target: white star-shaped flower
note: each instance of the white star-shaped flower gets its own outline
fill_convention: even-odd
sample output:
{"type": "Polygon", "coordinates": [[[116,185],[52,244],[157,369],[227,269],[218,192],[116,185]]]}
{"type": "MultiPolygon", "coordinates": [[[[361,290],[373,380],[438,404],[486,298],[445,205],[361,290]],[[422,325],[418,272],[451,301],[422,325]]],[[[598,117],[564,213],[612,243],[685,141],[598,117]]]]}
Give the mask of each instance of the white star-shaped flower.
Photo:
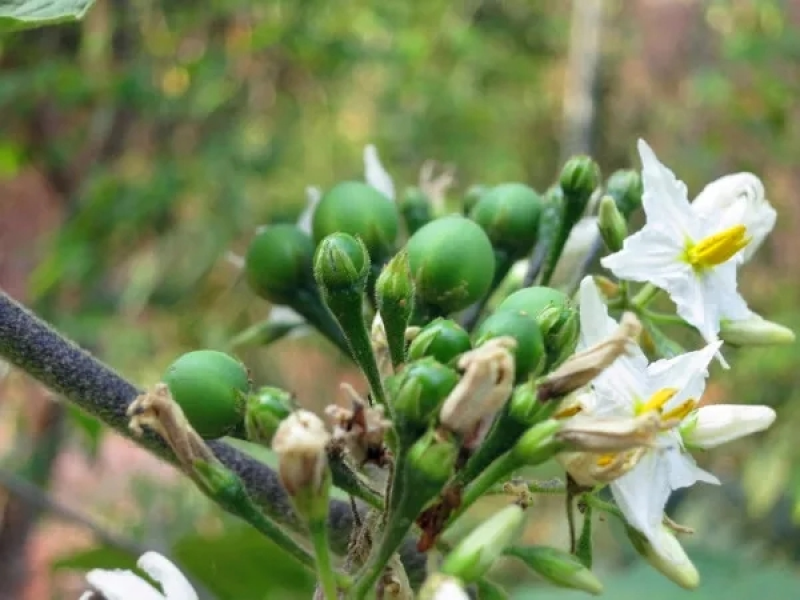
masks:
{"type": "MultiPolygon", "coordinates": [[[[699,351],[689,352],[671,359],[649,363],[640,349],[634,349],[629,355],[621,357],[591,383],[592,400],[582,402],[582,410],[597,416],[635,416],[654,411],[659,415],[663,425],[653,448],[645,449],[631,469],[610,483],[613,497],[630,525],[642,533],[656,550],[669,560],[683,560],[672,545],[664,543],[662,528],[665,506],[670,495],[674,490],[692,485],[697,482],[719,483],[716,477],[699,468],[685,447],[686,442],[696,447],[709,447],[765,429],[774,421],[774,412],[767,407],[719,406],[697,408],[697,401],[703,393],[709,365],[722,342],[712,342],[699,351]]],[[[581,349],[594,345],[608,338],[618,326],[610,316],[593,279],[587,276],[580,284],[581,349]]],[[[610,462],[614,456],[600,456],[597,463],[610,462]]]]}
{"type": "Polygon", "coordinates": [[[151,578],[159,583],[162,591],[159,591],[143,578],[127,570],[116,570],[94,569],[88,573],[86,579],[93,590],[83,594],[80,600],[90,600],[97,591],[109,600],[198,600],[197,594],[187,579],[176,566],[163,556],[155,552],[147,552],[141,556],[136,565],[151,578]]]}
{"type": "Polygon", "coordinates": [[[737,175],[732,179],[721,179],[707,186],[695,204],[689,204],[686,186],[667,167],[660,163],[653,151],[642,139],[638,145],[643,167],[643,206],[647,220],[643,229],[625,240],[622,250],[602,259],[601,263],[621,279],[649,282],[665,290],[676,305],[678,314],[701,333],[708,342],[717,341],[721,319],[742,320],[752,317],[752,313],[737,290],[737,266],[749,255],[744,253],[751,244],[760,242],[771,226],[766,208],[755,199],[763,196],[763,188],[750,176],[737,175]],[[757,204],[761,207],[755,220],[747,208],[757,204]]]}

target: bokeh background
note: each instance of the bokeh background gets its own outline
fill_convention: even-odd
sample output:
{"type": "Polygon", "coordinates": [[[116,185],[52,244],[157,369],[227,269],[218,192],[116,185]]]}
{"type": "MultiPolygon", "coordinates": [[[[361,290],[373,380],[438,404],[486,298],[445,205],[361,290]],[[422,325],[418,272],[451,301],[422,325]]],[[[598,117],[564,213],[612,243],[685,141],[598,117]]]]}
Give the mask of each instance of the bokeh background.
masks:
{"type": "MultiPolygon", "coordinates": [[[[425,159],[456,165],[458,185],[449,194],[454,203],[471,184],[523,180],[541,191],[552,183],[566,155],[589,150],[608,174],[618,168],[639,167],[635,139],[643,136],[696,194],[710,179],[745,169],[760,174],[779,216],[775,232],[743,273],[742,291],[756,311],[798,330],[800,290],[800,168],[800,0],[588,0],[574,3],[497,0],[378,2],[365,1],[99,0],[82,23],[7,35],[0,42],[0,285],[141,386],[153,383],[177,354],[201,347],[223,348],[237,332],[267,317],[270,308],[241,282],[236,262],[258,224],[296,218],[305,203],[305,187],[362,177],[362,147],[373,142],[400,190],[415,183],[425,159]]],[[[250,600],[308,597],[311,580],[245,527],[224,516],[171,469],[62,402],[18,372],[0,382],[0,600],[77,599],[85,568],[131,565],[142,548],[157,548],[177,560],[208,598],[250,600]]],[[[800,426],[797,347],[732,352],[732,371],[714,370],[705,402],[767,403],[781,415],[771,432],[700,457],[725,482],[721,488],[700,487],[674,497],[675,518],[698,529],[687,543],[705,580],[694,598],[795,598],[800,587],[800,473],[795,428],[800,426]]],[[[259,382],[285,386],[312,410],[337,400],[341,380],[364,387],[356,371],[323,340],[310,336],[239,351],[259,382]]],[[[601,522],[596,563],[614,600],[690,597],[637,559],[621,532],[601,522]]],[[[563,546],[567,538],[561,501],[545,498],[532,515],[526,539],[563,546]]],[[[496,574],[514,588],[515,598],[568,598],[507,563],[496,574]]]]}

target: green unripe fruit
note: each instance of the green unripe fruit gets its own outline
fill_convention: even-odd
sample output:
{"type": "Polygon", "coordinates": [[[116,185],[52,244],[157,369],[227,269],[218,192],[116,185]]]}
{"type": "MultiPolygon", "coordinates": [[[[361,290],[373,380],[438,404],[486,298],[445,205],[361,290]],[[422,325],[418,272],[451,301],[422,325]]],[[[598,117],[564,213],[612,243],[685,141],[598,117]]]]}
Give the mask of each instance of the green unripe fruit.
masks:
{"type": "Polygon", "coordinates": [[[345,181],[336,185],[323,195],[314,213],[312,222],[313,236],[317,245],[328,235],[338,232],[346,233],[360,238],[366,246],[370,255],[380,261],[392,251],[399,230],[399,217],[395,203],[373,187],[365,183],[356,181],[345,181]]]}
{"type": "Polygon", "coordinates": [[[496,313],[506,312],[523,313],[537,322],[542,333],[547,354],[547,370],[552,369],[574,352],[579,333],[577,308],[566,294],[556,289],[542,286],[532,286],[513,293],[498,306],[496,313]]]}
{"type": "Polygon", "coordinates": [[[640,174],[634,170],[620,170],[613,173],[608,179],[606,186],[606,193],[613,198],[620,212],[626,220],[628,219],[634,211],[641,207],[643,192],[643,186],[640,174]]]}
{"type": "Polygon", "coordinates": [[[334,233],[324,238],[319,245],[314,256],[314,276],[317,282],[323,290],[334,291],[339,289],[365,285],[370,265],[370,258],[364,243],[359,239],[345,233],[334,233]]]}
{"type": "Polygon", "coordinates": [[[426,357],[431,357],[443,364],[451,364],[460,355],[471,349],[471,340],[466,330],[454,321],[442,318],[437,318],[424,327],[412,341],[408,350],[408,361],[416,360],[426,357]]]}
{"type": "Polygon", "coordinates": [[[399,208],[405,222],[408,235],[412,235],[423,226],[432,220],[433,214],[430,199],[417,187],[408,187],[405,192],[403,198],[399,204],[399,208]]]}
{"type": "Polygon", "coordinates": [[[162,379],[168,387],[173,398],[180,406],[189,422],[199,435],[205,439],[214,439],[227,435],[241,424],[244,407],[244,399],[250,388],[249,376],[246,367],[236,359],[222,352],[211,350],[199,350],[184,354],[169,366],[162,379]]]}
{"type": "Polygon", "coordinates": [[[530,252],[537,240],[542,201],[541,197],[530,187],[521,183],[504,183],[491,188],[479,199],[470,212],[470,217],[484,229],[495,248],[506,251],[512,260],[524,257],[530,252]]]}
{"type": "Polygon", "coordinates": [[[458,215],[451,215],[430,222],[419,230],[409,239],[407,247],[412,275],[414,279],[417,298],[427,305],[434,307],[443,314],[451,313],[465,308],[488,293],[494,276],[495,262],[492,246],[486,234],[479,225],[468,219],[458,215]]]}
{"type": "Polygon", "coordinates": [[[292,394],[280,388],[266,386],[260,388],[254,393],[249,395],[246,402],[245,423],[245,428],[248,440],[267,446],[271,444],[272,439],[281,422],[289,416],[293,409],[292,394]]]}
{"type": "Polygon", "coordinates": [[[411,434],[414,438],[425,430],[448,395],[460,380],[456,371],[429,357],[406,364],[402,372],[389,378],[386,383],[396,421],[401,434],[411,434]]]}
{"type": "Polygon", "coordinates": [[[490,188],[484,185],[478,184],[471,186],[466,192],[463,201],[463,208],[464,214],[469,214],[475,205],[481,198],[484,194],[488,192],[490,188]]]}
{"type": "Polygon", "coordinates": [[[543,369],[546,363],[546,353],[543,337],[537,322],[521,312],[504,311],[494,313],[483,322],[475,334],[476,340],[476,347],[489,339],[506,336],[513,337],[517,342],[517,346],[514,351],[515,361],[515,378],[518,383],[523,380],[531,374],[539,374],[543,369]]]}
{"type": "Polygon", "coordinates": [[[314,252],[314,244],[309,236],[292,224],[278,224],[265,227],[252,240],[246,254],[245,263],[245,271],[248,284],[260,296],[273,303],[288,304],[299,288],[307,286],[312,279],[312,260],[314,252]]]}

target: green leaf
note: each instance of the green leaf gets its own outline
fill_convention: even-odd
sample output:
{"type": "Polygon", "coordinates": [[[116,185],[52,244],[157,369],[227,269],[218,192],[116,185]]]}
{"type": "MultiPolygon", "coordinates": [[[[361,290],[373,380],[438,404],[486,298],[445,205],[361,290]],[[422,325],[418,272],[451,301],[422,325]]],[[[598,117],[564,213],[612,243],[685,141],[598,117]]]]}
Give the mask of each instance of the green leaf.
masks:
{"type": "Polygon", "coordinates": [[[81,410],[76,406],[72,404],[68,404],[68,413],[71,422],[81,434],[85,442],[84,448],[91,460],[96,460],[100,443],[102,440],[104,429],[103,423],[98,419],[81,410]]]}
{"type": "Polygon", "coordinates": [[[82,19],[85,14],[92,4],[94,0],[0,0],[0,32],[15,31],[26,29],[31,29],[54,24],[74,22],[82,19]]]}
{"type": "Polygon", "coordinates": [[[276,546],[264,538],[253,529],[233,521],[227,521],[224,531],[215,537],[192,534],[182,538],[173,547],[173,555],[186,574],[205,585],[207,589],[221,599],[230,598],[257,600],[307,598],[313,593],[314,579],[312,575],[276,546]]]}

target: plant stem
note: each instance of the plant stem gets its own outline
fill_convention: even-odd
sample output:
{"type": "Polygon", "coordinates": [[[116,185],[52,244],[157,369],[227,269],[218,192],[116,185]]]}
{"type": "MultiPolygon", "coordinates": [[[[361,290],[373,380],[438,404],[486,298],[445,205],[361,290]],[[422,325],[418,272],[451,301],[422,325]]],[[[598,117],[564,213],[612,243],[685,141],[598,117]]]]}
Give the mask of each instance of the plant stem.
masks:
{"type": "Polygon", "coordinates": [[[332,567],[328,539],[326,522],[324,518],[321,519],[312,519],[309,523],[309,529],[310,535],[314,549],[317,571],[321,587],[326,600],[337,600],[338,596],[338,587],[335,573],[332,567]]]}
{"type": "Polygon", "coordinates": [[[637,309],[643,309],[658,296],[661,291],[662,290],[651,283],[646,283],[635,295],[631,301],[631,306],[637,309]]]}
{"type": "Polygon", "coordinates": [[[346,355],[352,357],[346,340],[333,317],[323,303],[321,298],[315,290],[299,289],[290,307],[302,316],[315,328],[346,355]]]}
{"type": "Polygon", "coordinates": [[[361,499],[374,508],[378,509],[382,509],[384,505],[384,499],[378,491],[370,487],[366,481],[344,461],[343,456],[330,453],[328,455],[328,461],[331,471],[334,485],[344,491],[351,495],[361,499]]]}
{"type": "Polygon", "coordinates": [[[476,501],[495,485],[498,481],[522,466],[516,458],[511,452],[507,452],[499,457],[477,476],[473,481],[466,489],[462,499],[461,505],[451,518],[451,523],[458,518],[476,501]]]}

